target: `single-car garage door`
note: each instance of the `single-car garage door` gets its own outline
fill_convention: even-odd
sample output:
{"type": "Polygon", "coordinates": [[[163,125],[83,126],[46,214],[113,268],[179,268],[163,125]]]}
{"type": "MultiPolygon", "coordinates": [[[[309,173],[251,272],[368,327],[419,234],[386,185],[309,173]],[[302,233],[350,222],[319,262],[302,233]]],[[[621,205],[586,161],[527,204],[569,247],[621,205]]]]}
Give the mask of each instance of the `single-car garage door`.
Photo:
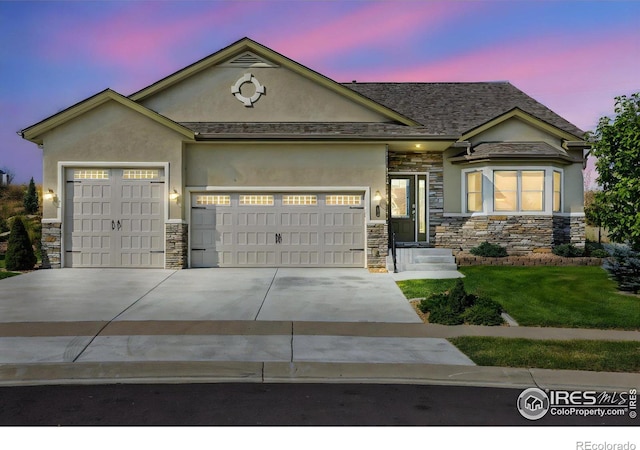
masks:
{"type": "Polygon", "coordinates": [[[358,193],[203,193],[192,195],[191,242],[191,267],[199,267],[364,267],[364,211],[362,194],[358,193]]]}
{"type": "Polygon", "coordinates": [[[160,268],[164,267],[164,175],[162,169],[155,169],[84,168],[80,169],[67,169],[65,213],[65,267],[119,267],[160,268]]]}

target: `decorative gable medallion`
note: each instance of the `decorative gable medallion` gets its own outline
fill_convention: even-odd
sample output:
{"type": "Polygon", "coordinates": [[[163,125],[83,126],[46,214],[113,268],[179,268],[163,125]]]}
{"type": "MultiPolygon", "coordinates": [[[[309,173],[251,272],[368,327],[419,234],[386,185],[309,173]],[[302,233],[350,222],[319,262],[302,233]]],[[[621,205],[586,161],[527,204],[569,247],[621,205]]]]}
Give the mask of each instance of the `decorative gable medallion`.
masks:
{"type": "Polygon", "coordinates": [[[260,84],[256,77],[254,77],[251,73],[247,73],[240,77],[236,82],[231,88],[231,93],[235,96],[237,100],[243,103],[245,107],[252,107],[254,103],[258,101],[262,94],[266,94],[265,87],[260,84]],[[253,83],[255,90],[254,94],[249,97],[244,96],[241,91],[242,86],[246,83],[253,83]]]}

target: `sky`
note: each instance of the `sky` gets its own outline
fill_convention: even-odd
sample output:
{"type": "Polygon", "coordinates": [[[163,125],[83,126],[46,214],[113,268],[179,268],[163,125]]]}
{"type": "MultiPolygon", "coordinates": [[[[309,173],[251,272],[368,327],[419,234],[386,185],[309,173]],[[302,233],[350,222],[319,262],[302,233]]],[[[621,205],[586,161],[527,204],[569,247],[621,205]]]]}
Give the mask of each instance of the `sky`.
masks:
{"type": "Polygon", "coordinates": [[[594,129],[600,117],[613,115],[614,97],[640,91],[640,1],[520,0],[468,1],[393,0],[371,1],[364,0],[284,1],[263,0],[209,1],[136,0],[124,1],[0,1],[0,167],[15,173],[14,183],[28,182],[32,175],[37,183],[42,179],[42,150],[16,133],[108,87],[126,96],[246,36],[339,82],[357,81],[508,81],[585,131],[594,129]]]}

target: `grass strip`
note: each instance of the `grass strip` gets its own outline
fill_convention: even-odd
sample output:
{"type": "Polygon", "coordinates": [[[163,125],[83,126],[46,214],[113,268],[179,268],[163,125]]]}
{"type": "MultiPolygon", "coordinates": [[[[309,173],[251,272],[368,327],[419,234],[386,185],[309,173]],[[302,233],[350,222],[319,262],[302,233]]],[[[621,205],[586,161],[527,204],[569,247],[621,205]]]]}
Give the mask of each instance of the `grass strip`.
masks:
{"type": "Polygon", "coordinates": [[[514,338],[485,337],[466,336],[448,339],[449,341],[480,366],[488,366],[574,370],[618,372],[640,372],[640,342],[626,341],[561,340],[537,340],[514,338]]]}

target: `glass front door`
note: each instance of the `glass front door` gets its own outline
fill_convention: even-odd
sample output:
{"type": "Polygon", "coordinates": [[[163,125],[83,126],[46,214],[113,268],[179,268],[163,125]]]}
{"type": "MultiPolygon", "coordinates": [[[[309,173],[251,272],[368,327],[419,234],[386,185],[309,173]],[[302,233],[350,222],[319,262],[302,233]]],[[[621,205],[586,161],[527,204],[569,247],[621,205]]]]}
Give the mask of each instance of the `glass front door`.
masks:
{"type": "Polygon", "coordinates": [[[390,222],[392,229],[395,234],[396,242],[428,242],[427,203],[427,175],[394,175],[390,176],[389,184],[390,214],[390,222]]]}

